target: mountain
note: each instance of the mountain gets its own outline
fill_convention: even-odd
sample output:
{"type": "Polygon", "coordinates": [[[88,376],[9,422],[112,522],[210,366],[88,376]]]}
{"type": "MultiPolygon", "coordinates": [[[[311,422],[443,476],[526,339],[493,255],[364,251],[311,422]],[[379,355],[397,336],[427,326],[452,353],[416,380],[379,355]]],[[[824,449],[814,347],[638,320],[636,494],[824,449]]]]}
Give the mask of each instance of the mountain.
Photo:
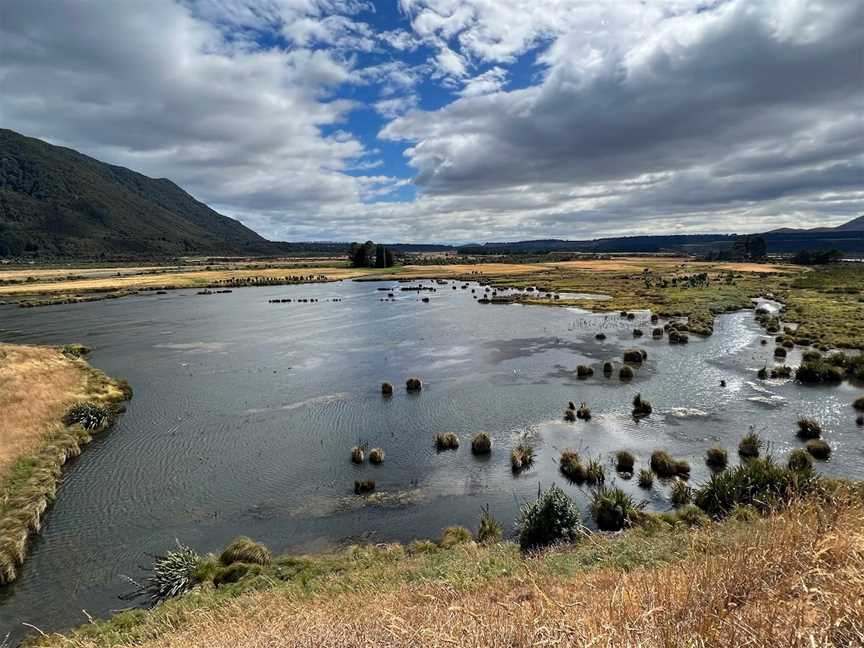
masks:
{"type": "Polygon", "coordinates": [[[770,231],[766,234],[812,233],[853,232],[864,232],[864,214],[846,223],[833,227],[819,227],[806,229],[792,228],[782,228],[770,231]]]}
{"type": "Polygon", "coordinates": [[[237,221],[218,213],[167,179],[153,179],[125,168],[104,163],[67,148],[56,146],[0,128],[0,255],[16,255],[27,252],[41,255],[87,257],[167,256],[198,254],[278,254],[276,246],[237,221]]]}

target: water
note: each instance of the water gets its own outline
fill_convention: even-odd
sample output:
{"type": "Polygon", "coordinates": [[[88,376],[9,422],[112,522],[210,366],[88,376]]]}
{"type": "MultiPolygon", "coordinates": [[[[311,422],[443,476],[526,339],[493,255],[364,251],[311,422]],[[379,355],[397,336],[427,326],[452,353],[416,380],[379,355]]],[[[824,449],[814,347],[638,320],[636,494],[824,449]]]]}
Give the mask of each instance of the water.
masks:
{"type": "MultiPolygon", "coordinates": [[[[65,629],[123,607],[118,595],[131,589],[122,575],[139,576],[138,566],[180,541],[202,552],[218,551],[239,533],[249,535],[278,552],[323,552],[350,543],[437,538],[445,525],[460,524],[476,529],[481,506],[487,503],[509,531],[521,503],[535,495],[539,484],[559,483],[587,509],[587,491],[565,483],[557,472],[557,457],[565,447],[604,457],[611,477],[610,453],[625,447],[638,455],[637,471],[656,447],[691,461],[693,484],[708,477],[702,458],[707,447],[720,442],[734,455],[738,440],[753,426],[780,457],[796,446],[795,421],[802,414],[817,416],[826,427],[835,455],[819,468],[829,474],[864,478],[864,432],[856,428],[850,403],[862,390],[850,385],[803,388],[790,381],[756,381],[756,370],[773,359],[749,311],[719,317],[712,337],[679,347],[647,337],[633,341],[632,327],[651,328],[644,311],[634,322],[560,307],[477,305],[470,291],[439,284],[436,292],[398,292],[395,302],[382,302],[381,283],[344,283],[240,289],[230,294],[199,296],[189,291],[38,309],[0,308],[0,340],[52,344],[81,342],[94,348],[90,361],[113,376],[128,378],[136,393],[121,421],[71,464],[18,581],[0,592],[0,629],[20,638],[26,621],[46,631],[65,629]],[[600,365],[634,344],[648,350],[648,361],[629,386],[603,377],[600,365]],[[535,469],[513,476],[507,459],[512,437],[526,430],[535,436],[539,453],[535,469]],[[358,441],[385,448],[386,462],[380,467],[351,465],[348,453],[358,441]],[[374,478],[388,501],[370,506],[352,495],[354,478],[374,478]],[[564,423],[561,416],[569,400],[588,402],[595,416],[590,422],[564,423]],[[470,454],[470,435],[483,429],[493,437],[492,456],[478,459],[470,454]],[[638,390],[654,404],[654,415],[637,423],[630,416],[630,401],[638,390]],[[442,431],[455,431],[463,442],[459,451],[436,453],[432,437],[442,431]],[[406,395],[403,381],[414,374],[425,381],[421,395],[406,395]],[[318,297],[319,303],[269,304],[271,298],[318,297]],[[577,364],[594,364],[595,376],[584,381],[575,378],[577,364]],[[393,398],[383,399],[378,390],[385,379],[397,386],[393,398]],[[608,336],[602,343],[593,338],[600,329],[608,336]]],[[[668,487],[658,482],[650,492],[640,491],[634,480],[612,479],[655,511],[668,508],[668,487]]]]}

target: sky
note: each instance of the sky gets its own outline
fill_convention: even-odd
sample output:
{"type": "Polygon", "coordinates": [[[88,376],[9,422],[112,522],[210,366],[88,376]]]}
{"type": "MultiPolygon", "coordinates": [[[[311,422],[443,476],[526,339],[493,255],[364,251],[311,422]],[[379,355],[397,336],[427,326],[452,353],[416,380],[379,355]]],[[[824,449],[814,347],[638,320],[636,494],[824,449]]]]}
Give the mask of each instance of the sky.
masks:
{"type": "Polygon", "coordinates": [[[364,240],[455,243],[554,238],[577,239],[638,234],[756,232],[775,228],[837,225],[864,213],[864,1],[848,0],[149,0],[3,0],[0,4],[0,125],[156,177],[168,177],[203,202],[274,240],[364,240]]]}

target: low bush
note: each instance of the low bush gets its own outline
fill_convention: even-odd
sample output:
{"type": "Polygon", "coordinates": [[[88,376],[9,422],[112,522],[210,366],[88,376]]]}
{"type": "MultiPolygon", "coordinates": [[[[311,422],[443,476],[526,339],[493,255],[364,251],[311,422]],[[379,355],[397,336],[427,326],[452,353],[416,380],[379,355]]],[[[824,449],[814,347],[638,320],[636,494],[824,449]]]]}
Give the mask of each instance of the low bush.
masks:
{"type": "Polygon", "coordinates": [[[826,460],[830,457],[831,451],[830,445],[825,441],[821,439],[811,439],[805,444],[806,450],[813,457],[820,460],[826,460]]]}
{"type": "Polygon", "coordinates": [[[651,403],[649,401],[642,399],[641,394],[637,393],[633,400],[633,409],[632,413],[634,418],[643,418],[649,416],[653,410],[651,403]]]}
{"type": "Polygon", "coordinates": [[[807,471],[812,469],[813,463],[811,456],[806,450],[799,448],[791,452],[786,466],[791,470],[798,471],[807,471]]]}
{"type": "Polygon", "coordinates": [[[382,448],[373,448],[369,453],[369,460],[371,464],[380,465],[384,460],[385,454],[382,448]]]}
{"type": "Polygon", "coordinates": [[[436,447],[439,451],[444,450],[454,450],[459,448],[459,440],[457,435],[453,432],[437,433],[435,443],[436,443],[436,447]]]}
{"type": "Polygon", "coordinates": [[[639,520],[641,513],[640,509],[629,495],[619,488],[603,487],[593,491],[590,509],[592,517],[598,528],[603,531],[618,531],[631,526],[639,520]]]}
{"type": "Polygon", "coordinates": [[[479,528],[476,537],[476,541],[483,544],[491,544],[500,541],[503,531],[503,527],[494,517],[491,513],[488,504],[481,508],[481,515],[479,528]]]}
{"type": "Polygon", "coordinates": [[[706,457],[705,459],[706,465],[715,470],[720,470],[725,469],[728,463],[728,455],[727,450],[719,446],[710,448],[706,452],[706,457]]]}
{"type": "Polygon", "coordinates": [[[265,565],[271,563],[271,555],[268,549],[264,545],[260,544],[245,536],[240,536],[236,538],[224,549],[219,558],[220,563],[226,566],[238,562],[265,565]]]}
{"type": "Polygon", "coordinates": [[[585,481],[586,477],[585,469],[581,462],[581,458],[577,452],[570,450],[563,451],[559,460],[559,470],[566,478],[572,482],[581,484],[585,481]]]}
{"type": "Polygon", "coordinates": [[[616,451],[616,469],[618,472],[629,473],[633,473],[635,462],[635,457],[631,452],[624,450],[616,451]]]}
{"type": "Polygon", "coordinates": [[[819,422],[812,418],[803,417],[798,419],[797,424],[798,426],[797,437],[803,440],[816,439],[821,438],[823,431],[819,422]]]}
{"type": "Polygon", "coordinates": [[[674,506],[682,506],[691,502],[693,490],[684,480],[675,480],[672,485],[671,490],[671,501],[674,506]]]}
{"type": "Polygon", "coordinates": [[[521,508],[517,521],[520,548],[528,550],[562,542],[574,542],[586,536],[578,508],[573,500],[559,487],[553,485],[545,491],[538,493],[537,499],[527,503],[521,508]]]}
{"type": "Polygon", "coordinates": [[[713,474],[708,482],[696,490],[694,497],[695,504],[712,517],[717,518],[727,516],[737,505],[752,506],[762,512],[767,512],[787,502],[794,497],[812,492],[819,486],[818,478],[812,473],[804,473],[776,465],[770,457],[752,459],[732,469],[713,474]]]}
{"type": "Polygon", "coordinates": [[[645,489],[650,489],[653,485],[654,473],[650,470],[646,469],[642,469],[639,473],[638,480],[638,486],[645,489]]]}
{"type": "Polygon", "coordinates": [[[480,432],[475,434],[471,442],[471,449],[473,454],[478,455],[487,454],[491,452],[491,438],[489,434],[485,432],[480,432]]]}
{"type": "Polygon", "coordinates": [[[744,459],[754,459],[758,457],[764,444],[757,432],[750,432],[741,439],[738,448],[738,454],[744,459]]]}
{"type": "Polygon", "coordinates": [[[474,539],[470,531],[464,527],[460,526],[451,526],[444,529],[439,546],[443,548],[450,548],[457,545],[469,543],[474,539]]]}

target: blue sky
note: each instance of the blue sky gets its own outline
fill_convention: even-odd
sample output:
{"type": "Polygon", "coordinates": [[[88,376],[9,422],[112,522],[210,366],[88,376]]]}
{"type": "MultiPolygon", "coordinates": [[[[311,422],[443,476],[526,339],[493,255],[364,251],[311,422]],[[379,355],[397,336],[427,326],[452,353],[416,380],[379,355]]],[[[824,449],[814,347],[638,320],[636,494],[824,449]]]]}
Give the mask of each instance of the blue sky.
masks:
{"type": "Polygon", "coordinates": [[[777,227],[836,225],[864,212],[864,4],[853,0],[648,0],[633,3],[596,0],[151,0],[145,3],[107,0],[6,0],[0,28],[0,125],[152,176],[170,178],[202,201],[277,240],[493,241],[538,238],[584,238],[652,233],[758,232],[777,227]]]}

